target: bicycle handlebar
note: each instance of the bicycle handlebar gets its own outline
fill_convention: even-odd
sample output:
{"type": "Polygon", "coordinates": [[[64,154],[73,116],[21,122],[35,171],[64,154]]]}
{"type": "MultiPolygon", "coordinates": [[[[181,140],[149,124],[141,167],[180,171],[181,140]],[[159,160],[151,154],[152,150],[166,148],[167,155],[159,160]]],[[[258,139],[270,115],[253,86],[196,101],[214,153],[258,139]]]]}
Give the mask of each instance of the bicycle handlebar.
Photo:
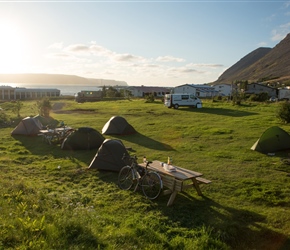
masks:
{"type": "Polygon", "coordinates": [[[136,162],[137,164],[137,156],[135,155],[133,156],[127,155],[124,153],[122,157],[122,160],[125,160],[126,158],[132,161],[132,160],[136,162]]]}
{"type": "MultiPolygon", "coordinates": [[[[135,161],[136,165],[137,163],[138,165],[137,160],[138,159],[136,155],[133,156],[127,155],[124,153],[122,159],[123,160],[125,160],[127,158],[133,161],[135,161]]],[[[152,161],[147,161],[146,158],[146,156],[145,156],[142,158],[146,160],[143,160],[144,163],[146,163],[146,169],[148,165],[152,163],[152,161]]]]}

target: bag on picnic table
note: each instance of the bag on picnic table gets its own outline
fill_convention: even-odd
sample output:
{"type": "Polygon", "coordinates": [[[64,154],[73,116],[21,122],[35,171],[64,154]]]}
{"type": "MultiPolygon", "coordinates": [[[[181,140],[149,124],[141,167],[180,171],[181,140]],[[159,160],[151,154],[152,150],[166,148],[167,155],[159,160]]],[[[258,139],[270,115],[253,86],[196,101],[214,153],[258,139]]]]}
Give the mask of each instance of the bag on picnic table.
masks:
{"type": "Polygon", "coordinates": [[[161,165],[165,171],[170,172],[175,172],[176,170],[176,168],[172,165],[164,163],[161,163],[161,165]]]}

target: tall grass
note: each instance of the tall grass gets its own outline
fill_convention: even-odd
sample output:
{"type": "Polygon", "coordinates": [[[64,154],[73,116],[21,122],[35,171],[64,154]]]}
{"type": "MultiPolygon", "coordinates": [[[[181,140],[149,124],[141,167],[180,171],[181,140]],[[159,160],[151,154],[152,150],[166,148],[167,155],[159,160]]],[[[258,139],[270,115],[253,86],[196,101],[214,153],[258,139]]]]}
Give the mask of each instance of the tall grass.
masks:
{"type": "MultiPolygon", "coordinates": [[[[166,206],[169,196],[162,196],[154,201],[149,201],[139,192],[121,191],[117,186],[117,173],[86,169],[98,150],[84,151],[64,151],[57,145],[49,145],[44,143],[41,138],[20,136],[11,137],[10,133],[13,128],[1,128],[0,155],[0,249],[274,249],[290,249],[290,192],[289,177],[290,167],[280,159],[288,158],[288,152],[280,152],[271,157],[249,149],[268,127],[277,125],[289,132],[289,126],[279,123],[275,116],[278,103],[247,103],[240,106],[234,106],[230,103],[205,101],[202,109],[181,108],[177,110],[165,108],[161,102],[147,103],[143,100],[129,100],[78,104],[69,100],[53,100],[53,104],[62,108],[52,112],[51,116],[74,128],[91,127],[101,132],[103,125],[114,115],[122,116],[137,130],[137,134],[126,136],[104,136],[119,139],[141,159],[145,154],[150,161],[156,159],[164,161],[171,155],[174,164],[203,173],[205,178],[212,180],[210,185],[201,186],[204,197],[198,196],[194,189],[178,194],[174,203],[170,208],[166,206]]],[[[24,102],[24,107],[20,112],[23,117],[37,114],[32,110],[34,102],[24,102]]]]}

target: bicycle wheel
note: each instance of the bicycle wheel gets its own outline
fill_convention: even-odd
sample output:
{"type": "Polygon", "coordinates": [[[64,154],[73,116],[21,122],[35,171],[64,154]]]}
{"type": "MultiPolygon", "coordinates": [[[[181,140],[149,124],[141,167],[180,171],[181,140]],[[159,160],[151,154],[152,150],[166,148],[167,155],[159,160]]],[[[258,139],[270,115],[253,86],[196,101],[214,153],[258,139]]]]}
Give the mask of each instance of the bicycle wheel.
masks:
{"type": "Polygon", "coordinates": [[[134,177],[132,168],[129,166],[125,166],[120,170],[118,178],[118,184],[120,188],[124,190],[128,190],[132,188],[134,183],[134,177]]]}
{"type": "Polygon", "coordinates": [[[160,194],[163,187],[162,181],[160,176],[158,173],[154,172],[147,172],[143,177],[141,181],[142,190],[144,195],[149,199],[153,200],[157,198],[160,194]]]}

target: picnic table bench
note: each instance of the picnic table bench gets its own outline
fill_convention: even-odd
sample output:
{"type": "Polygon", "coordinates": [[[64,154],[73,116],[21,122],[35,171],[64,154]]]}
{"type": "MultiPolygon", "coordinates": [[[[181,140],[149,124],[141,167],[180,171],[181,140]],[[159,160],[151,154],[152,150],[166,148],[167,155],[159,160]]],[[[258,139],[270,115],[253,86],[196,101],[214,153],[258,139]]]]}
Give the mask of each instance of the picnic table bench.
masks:
{"type": "MultiPolygon", "coordinates": [[[[161,177],[163,184],[166,188],[163,192],[163,194],[171,194],[169,199],[167,205],[168,206],[172,205],[178,192],[181,192],[192,187],[196,189],[198,195],[202,196],[201,190],[199,186],[201,184],[208,184],[212,181],[200,177],[204,174],[197,172],[193,171],[176,166],[174,166],[177,170],[173,172],[169,172],[165,170],[162,166],[160,161],[155,160],[147,167],[151,170],[158,172],[161,177]]],[[[145,167],[145,163],[140,163],[141,166],[145,167]]]]}

